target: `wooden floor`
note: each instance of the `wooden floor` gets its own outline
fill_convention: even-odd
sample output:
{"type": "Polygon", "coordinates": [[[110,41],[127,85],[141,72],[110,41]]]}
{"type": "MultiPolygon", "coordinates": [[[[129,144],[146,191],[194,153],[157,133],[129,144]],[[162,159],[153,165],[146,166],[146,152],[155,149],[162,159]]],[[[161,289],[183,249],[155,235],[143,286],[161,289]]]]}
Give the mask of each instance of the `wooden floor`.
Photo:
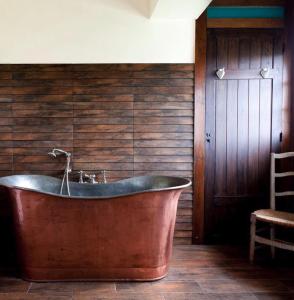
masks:
{"type": "MultiPolygon", "coordinates": [[[[190,300],[199,299],[203,300],[218,299],[227,300],[264,299],[294,299],[294,268],[293,259],[286,260],[278,259],[273,262],[266,258],[266,252],[261,253],[259,262],[253,266],[248,263],[246,249],[220,246],[175,246],[173,257],[169,274],[165,279],[151,283],[133,283],[123,282],[119,283],[109,282],[53,283],[30,283],[7,275],[0,278],[0,300],[24,300],[28,299],[55,300],[66,300],[70,299],[77,300],[83,299],[88,300],[114,299],[135,300],[190,300]]],[[[282,259],[285,253],[280,253],[282,259]]]]}

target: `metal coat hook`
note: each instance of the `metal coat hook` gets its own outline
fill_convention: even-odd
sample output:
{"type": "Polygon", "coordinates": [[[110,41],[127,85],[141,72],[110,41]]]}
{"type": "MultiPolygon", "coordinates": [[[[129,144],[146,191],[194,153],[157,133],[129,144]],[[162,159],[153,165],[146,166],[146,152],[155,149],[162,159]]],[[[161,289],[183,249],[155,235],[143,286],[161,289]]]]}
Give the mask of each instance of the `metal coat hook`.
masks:
{"type": "Polygon", "coordinates": [[[216,73],[217,76],[220,80],[224,78],[226,71],[225,73],[225,68],[221,68],[217,70],[216,73]]]}
{"type": "Polygon", "coordinates": [[[268,76],[269,70],[266,66],[266,68],[262,68],[260,72],[260,74],[262,77],[262,78],[266,79],[268,76]]]}

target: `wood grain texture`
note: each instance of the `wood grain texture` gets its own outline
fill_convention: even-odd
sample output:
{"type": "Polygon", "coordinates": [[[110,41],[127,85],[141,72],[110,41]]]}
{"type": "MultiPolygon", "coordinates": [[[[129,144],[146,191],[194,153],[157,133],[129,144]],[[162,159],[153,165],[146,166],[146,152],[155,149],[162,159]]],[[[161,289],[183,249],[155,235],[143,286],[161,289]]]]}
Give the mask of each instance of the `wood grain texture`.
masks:
{"type": "Polygon", "coordinates": [[[272,78],[258,79],[244,78],[250,69],[266,67],[283,71],[283,54],[282,50],[283,40],[283,32],[279,30],[264,31],[251,30],[251,38],[247,32],[239,31],[237,37],[234,30],[222,30],[210,29],[208,35],[206,97],[206,130],[211,136],[206,142],[205,205],[205,229],[207,241],[216,242],[226,239],[231,241],[247,234],[248,230],[249,211],[268,205],[270,152],[280,152],[280,140],[282,112],[282,71],[272,78]],[[215,74],[215,70],[222,68],[239,68],[243,76],[219,80],[215,74]]]}
{"type": "Polygon", "coordinates": [[[207,24],[207,28],[240,28],[244,29],[253,28],[284,28],[285,24],[283,19],[258,18],[252,18],[248,19],[244,18],[209,18],[207,24]]]}
{"type": "Polygon", "coordinates": [[[207,27],[207,17],[205,11],[196,22],[196,41],[195,64],[195,102],[194,113],[195,117],[194,126],[194,186],[193,219],[193,243],[203,243],[204,223],[204,180],[205,166],[204,162],[205,156],[205,147],[204,143],[205,133],[205,92],[206,70],[207,27]]]}
{"type": "Polygon", "coordinates": [[[286,64],[288,72],[289,72],[288,77],[288,84],[289,88],[288,93],[288,98],[284,98],[287,100],[286,112],[288,112],[288,118],[289,124],[284,124],[288,129],[289,135],[288,136],[289,141],[286,146],[286,150],[294,150],[294,124],[293,120],[294,114],[294,107],[293,103],[294,99],[294,85],[293,87],[294,79],[294,2],[289,0],[288,0],[286,10],[287,23],[286,32],[287,36],[286,53],[286,60],[287,58],[286,64]],[[288,128],[288,126],[290,123],[292,125],[288,128]]]}
{"type": "Polygon", "coordinates": [[[291,125],[293,119],[291,109],[293,91],[291,82],[293,77],[292,72],[294,72],[292,67],[293,63],[294,51],[293,42],[294,8],[293,1],[287,1],[285,21],[285,36],[284,59],[283,82],[284,87],[283,92],[283,138],[281,148],[283,152],[289,152],[293,149],[291,144],[293,140],[291,135],[292,131],[291,125]]]}
{"type": "Polygon", "coordinates": [[[230,246],[174,246],[171,265],[168,275],[165,279],[154,282],[47,282],[40,283],[36,282],[31,283],[19,279],[9,274],[1,274],[0,281],[0,300],[18,300],[22,299],[39,300],[91,300],[95,299],[130,300],[197,300],[214,300],[218,299],[227,300],[238,299],[242,300],[273,299],[293,299],[293,281],[294,271],[291,256],[283,255],[272,265],[266,251],[262,250],[257,252],[258,258],[262,262],[251,266],[247,258],[247,248],[240,249],[230,246]]]}
{"type": "Polygon", "coordinates": [[[285,5],[286,0],[213,0],[211,4],[211,6],[281,6],[285,5]]]}
{"type": "MultiPolygon", "coordinates": [[[[64,164],[63,160],[54,160],[46,155],[50,148],[57,147],[70,151],[73,155],[73,168],[76,172],[81,169],[92,173],[106,168],[109,180],[117,180],[138,175],[159,174],[193,178],[194,101],[194,64],[138,64],[40,65],[0,65],[0,176],[18,173],[46,174],[60,177],[64,164]]],[[[192,204],[193,194],[192,189],[187,189],[180,200],[175,243],[180,244],[191,243],[192,233],[192,204]]]]}

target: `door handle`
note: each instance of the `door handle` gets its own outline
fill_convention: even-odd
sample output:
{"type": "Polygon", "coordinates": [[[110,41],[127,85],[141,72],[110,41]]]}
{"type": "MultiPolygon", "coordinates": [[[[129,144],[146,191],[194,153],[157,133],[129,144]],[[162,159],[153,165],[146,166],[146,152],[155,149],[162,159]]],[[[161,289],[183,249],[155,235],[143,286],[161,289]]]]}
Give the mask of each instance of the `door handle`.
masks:
{"type": "Polygon", "coordinates": [[[210,143],[211,139],[211,134],[210,133],[206,133],[206,142],[210,143]]]}

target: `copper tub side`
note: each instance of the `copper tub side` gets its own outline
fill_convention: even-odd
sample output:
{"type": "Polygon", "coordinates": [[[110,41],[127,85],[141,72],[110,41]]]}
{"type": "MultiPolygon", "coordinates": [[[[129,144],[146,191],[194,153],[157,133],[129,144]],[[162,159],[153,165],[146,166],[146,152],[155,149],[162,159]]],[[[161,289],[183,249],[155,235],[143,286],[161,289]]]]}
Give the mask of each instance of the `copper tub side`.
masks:
{"type": "Polygon", "coordinates": [[[0,185],[5,186],[8,190],[12,208],[17,250],[22,278],[33,281],[64,281],[87,280],[125,280],[148,281],[156,280],[166,276],[171,255],[178,200],[182,191],[192,183],[188,180],[174,177],[156,176],[149,176],[137,177],[105,185],[96,185],[71,183],[72,196],[60,195],[56,193],[60,180],[51,177],[31,175],[17,175],[0,178],[0,185]]]}

